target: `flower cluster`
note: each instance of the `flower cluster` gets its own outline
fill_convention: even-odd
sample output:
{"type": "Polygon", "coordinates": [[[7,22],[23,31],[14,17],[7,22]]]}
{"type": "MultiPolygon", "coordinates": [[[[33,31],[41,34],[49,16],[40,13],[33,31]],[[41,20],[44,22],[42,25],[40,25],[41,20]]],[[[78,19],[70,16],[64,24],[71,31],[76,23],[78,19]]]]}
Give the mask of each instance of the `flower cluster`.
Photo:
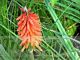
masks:
{"type": "Polygon", "coordinates": [[[23,46],[22,52],[25,48],[28,48],[30,44],[33,48],[37,47],[41,52],[42,50],[40,46],[39,46],[42,40],[41,26],[40,22],[39,17],[38,15],[32,12],[31,13],[31,9],[29,9],[26,11],[25,12],[24,8],[20,8],[20,9],[23,13],[15,20],[19,20],[18,25],[18,30],[17,28],[18,34],[19,36],[22,41],[20,45],[23,46]]]}

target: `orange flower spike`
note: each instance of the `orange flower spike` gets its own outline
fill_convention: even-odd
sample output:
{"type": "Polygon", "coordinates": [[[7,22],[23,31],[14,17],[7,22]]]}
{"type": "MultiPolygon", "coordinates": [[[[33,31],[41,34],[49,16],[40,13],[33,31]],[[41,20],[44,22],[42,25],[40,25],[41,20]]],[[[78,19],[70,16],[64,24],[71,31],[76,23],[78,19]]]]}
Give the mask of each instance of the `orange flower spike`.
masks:
{"type": "Polygon", "coordinates": [[[18,30],[17,28],[18,34],[19,36],[22,41],[20,45],[23,46],[22,51],[23,52],[25,48],[28,48],[29,47],[29,43],[33,48],[36,47],[41,51],[42,51],[41,47],[39,46],[42,40],[41,26],[39,19],[39,16],[36,14],[30,11],[32,10],[30,9],[27,10],[25,6],[24,8],[20,8],[20,9],[23,13],[15,20],[19,20],[18,25],[18,30]]]}

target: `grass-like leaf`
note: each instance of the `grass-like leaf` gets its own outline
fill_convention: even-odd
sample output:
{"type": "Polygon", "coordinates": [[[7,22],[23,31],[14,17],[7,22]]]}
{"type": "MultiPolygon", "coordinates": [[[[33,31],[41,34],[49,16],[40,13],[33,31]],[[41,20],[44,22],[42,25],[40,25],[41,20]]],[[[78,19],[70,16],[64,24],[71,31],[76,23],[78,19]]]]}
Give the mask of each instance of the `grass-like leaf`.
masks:
{"type": "Polygon", "coordinates": [[[5,51],[4,47],[0,44],[0,53],[1,57],[5,60],[13,60],[9,54],[5,51]]]}
{"type": "Polygon", "coordinates": [[[53,19],[56,24],[56,25],[60,32],[64,40],[61,41],[61,42],[64,46],[66,49],[72,60],[79,60],[79,57],[77,53],[74,49],[72,42],[70,41],[71,40],[65,37],[69,37],[68,36],[60,21],[57,16],[55,12],[50,4],[50,0],[45,0],[45,3],[47,8],[51,15],[53,19]]]}

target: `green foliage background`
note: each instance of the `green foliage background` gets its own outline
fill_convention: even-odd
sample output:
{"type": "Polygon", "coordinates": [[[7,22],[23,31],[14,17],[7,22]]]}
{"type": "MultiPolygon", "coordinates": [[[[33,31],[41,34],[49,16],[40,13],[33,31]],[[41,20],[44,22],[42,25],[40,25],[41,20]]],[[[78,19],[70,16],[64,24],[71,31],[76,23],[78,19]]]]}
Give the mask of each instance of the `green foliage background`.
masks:
{"type": "MultiPolygon", "coordinates": [[[[43,50],[41,53],[38,49],[35,49],[34,54],[33,52],[34,58],[34,60],[75,60],[71,58],[69,54],[70,50],[68,53],[67,50],[68,49],[64,48],[69,46],[63,45],[64,43],[64,38],[63,40],[62,35],[58,29],[57,24],[56,26],[57,21],[57,19],[55,23],[53,18],[46,7],[49,7],[45,5],[48,4],[44,1],[49,1],[47,0],[38,0],[40,1],[34,0],[0,0],[0,60],[32,60],[28,57],[30,57],[30,49],[26,49],[22,54],[21,49],[23,47],[19,46],[19,45],[21,41],[18,36],[17,33],[16,28],[17,30],[17,23],[16,19],[21,13],[21,12],[18,7],[20,6],[21,7],[27,6],[27,8],[31,8],[32,10],[30,11],[37,13],[39,15],[42,26],[43,41],[41,45],[41,46],[43,50]]],[[[75,34],[77,30],[77,25],[75,25],[80,23],[80,9],[79,5],[80,6],[79,2],[80,2],[79,0],[49,0],[50,1],[49,3],[51,7],[52,5],[52,8],[55,12],[63,27],[63,28],[67,34],[67,35],[69,38],[74,47],[75,51],[79,53],[77,54],[80,55],[80,50],[79,50],[80,48],[75,45],[74,43],[78,44],[79,45],[80,45],[80,41],[75,39],[76,40],[72,39],[76,36],[73,35],[75,34]]],[[[77,58],[77,56],[74,55],[72,56],[77,58]]],[[[69,47],[71,47],[70,44],[69,47]]]]}

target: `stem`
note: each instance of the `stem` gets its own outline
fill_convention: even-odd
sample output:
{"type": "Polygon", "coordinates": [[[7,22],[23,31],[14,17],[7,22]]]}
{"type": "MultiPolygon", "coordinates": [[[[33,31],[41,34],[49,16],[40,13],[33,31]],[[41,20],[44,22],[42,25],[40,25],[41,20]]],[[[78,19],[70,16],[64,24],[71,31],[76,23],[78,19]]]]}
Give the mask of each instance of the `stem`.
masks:
{"type": "Polygon", "coordinates": [[[33,51],[32,49],[29,53],[29,56],[30,60],[34,60],[34,56],[33,51]]]}

